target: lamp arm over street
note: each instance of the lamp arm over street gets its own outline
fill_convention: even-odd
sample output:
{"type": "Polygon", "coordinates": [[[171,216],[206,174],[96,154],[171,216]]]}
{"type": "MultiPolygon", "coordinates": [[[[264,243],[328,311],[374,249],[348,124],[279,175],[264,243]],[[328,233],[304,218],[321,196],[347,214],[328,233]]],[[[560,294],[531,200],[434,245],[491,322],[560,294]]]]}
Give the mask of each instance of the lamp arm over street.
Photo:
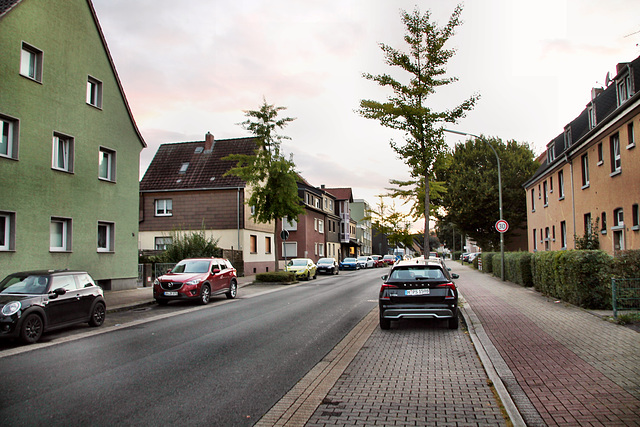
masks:
{"type": "MultiPolygon", "coordinates": [[[[490,147],[493,152],[495,156],[497,161],[498,179],[499,203],[499,220],[503,220],[502,194],[501,173],[500,159],[495,149],[489,141],[483,137],[470,133],[453,130],[445,129],[441,129],[445,132],[461,135],[473,137],[482,141],[486,143],[490,147]]],[[[504,271],[504,233],[500,233],[500,240],[501,262],[501,278],[503,282],[505,280],[504,271]]]]}

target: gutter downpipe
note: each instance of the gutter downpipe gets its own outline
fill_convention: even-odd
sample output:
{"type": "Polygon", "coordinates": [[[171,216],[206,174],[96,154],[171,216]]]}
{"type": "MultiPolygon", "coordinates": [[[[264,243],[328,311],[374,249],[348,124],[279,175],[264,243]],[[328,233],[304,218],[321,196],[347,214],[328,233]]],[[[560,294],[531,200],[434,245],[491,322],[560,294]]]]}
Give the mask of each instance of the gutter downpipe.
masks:
{"type": "Polygon", "coordinates": [[[238,247],[237,245],[238,250],[241,250],[240,241],[240,214],[241,216],[240,207],[240,187],[238,187],[237,190],[237,233],[238,247]]]}
{"type": "Polygon", "coordinates": [[[573,234],[574,237],[573,242],[573,248],[576,249],[575,235],[576,237],[576,215],[574,185],[574,180],[573,165],[572,160],[566,152],[565,155],[565,161],[569,164],[570,168],[571,182],[572,209],[573,234]]]}

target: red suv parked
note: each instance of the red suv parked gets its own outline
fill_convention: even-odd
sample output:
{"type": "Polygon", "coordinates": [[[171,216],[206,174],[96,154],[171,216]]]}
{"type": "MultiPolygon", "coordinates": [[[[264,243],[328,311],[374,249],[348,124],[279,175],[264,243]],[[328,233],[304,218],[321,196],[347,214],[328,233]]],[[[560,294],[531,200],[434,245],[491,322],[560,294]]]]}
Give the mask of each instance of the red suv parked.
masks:
{"type": "Polygon", "coordinates": [[[210,296],[224,294],[231,300],[237,296],[237,277],[236,270],[228,260],[220,258],[194,258],[180,261],[170,272],[156,279],[154,283],[153,295],[159,305],[164,305],[173,300],[197,299],[203,305],[209,304],[210,296]]]}

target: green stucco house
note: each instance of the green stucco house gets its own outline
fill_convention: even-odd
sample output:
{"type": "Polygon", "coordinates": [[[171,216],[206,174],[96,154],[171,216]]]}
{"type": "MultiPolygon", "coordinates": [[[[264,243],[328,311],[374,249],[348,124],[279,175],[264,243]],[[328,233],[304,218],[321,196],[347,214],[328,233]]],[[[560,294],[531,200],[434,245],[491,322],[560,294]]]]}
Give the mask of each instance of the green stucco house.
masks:
{"type": "Polygon", "coordinates": [[[88,271],[105,290],[135,288],[137,279],[139,181],[139,154],[146,145],[134,121],[91,1],[86,0],[0,0],[0,199],[0,277],[15,271],[38,269],[80,269],[88,271]]]}

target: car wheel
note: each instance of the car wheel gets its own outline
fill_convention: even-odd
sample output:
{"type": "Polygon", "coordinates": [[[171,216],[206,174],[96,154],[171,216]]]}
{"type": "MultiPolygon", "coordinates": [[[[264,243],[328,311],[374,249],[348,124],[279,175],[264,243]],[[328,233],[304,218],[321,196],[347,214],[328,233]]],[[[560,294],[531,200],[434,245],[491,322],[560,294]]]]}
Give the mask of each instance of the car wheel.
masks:
{"type": "Polygon", "coordinates": [[[236,297],[237,293],[237,284],[235,281],[231,281],[230,287],[229,291],[225,294],[228,300],[229,299],[233,299],[236,297]]]}
{"type": "Polygon", "coordinates": [[[335,269],[335,274],[338,275],[339,273],[339,269],[335,269]]]}
{"type": "Polygon", "coordinates": [[[35,314],[29,314],[23,321],[20,332],[20,337],[23,342],[29,344],[33,344],[39,340],[43,332],[44,325],[42,319],[39,315],[35,314]]]}
{"type": "Polygon", "coordinates": [[[168,304],[168,301],[163,299],[156,299],[157,304],[162,305],[160,306],[164,306],[168,304]]]}
{"type": "Polygon", "coordinates": [[[456,315],[448,320],[448,328],[451,329],[458,329],[459,325],[459,321],[457,313],[456,315]]]}
{"type": "Polygon", "coordinates": [[[310,272],[308,272],[305,278],[306,281],[309,281],[310,279],[310,272]]]}
{"type": "Polygon", "coordinates": [[[205,284],[201,287],[201,291],[200,302],[202,305],[206,305],[210,302],[211,293],[209,285],[205,284]]]}
{"type": "Polygon", "coordinates": [[[101,302],[95,303],[95,305],[91,314],[91,317],[88,323],[90,326],[95,327],[101,326],[104,322],[106,314],[105,304],[101,302]]]}
{"type": "Polygon", "coordinates": [[[313,278],[314,280],[317,279],[317,270],[314,274],[313,278]]]}
{"type": "Polygon", "coordinates": [[[386,330],[390,329],[391,324],[391,320],[381,317],[380,316],[379,323],[380,327],[382,330],[386,330]]]}

